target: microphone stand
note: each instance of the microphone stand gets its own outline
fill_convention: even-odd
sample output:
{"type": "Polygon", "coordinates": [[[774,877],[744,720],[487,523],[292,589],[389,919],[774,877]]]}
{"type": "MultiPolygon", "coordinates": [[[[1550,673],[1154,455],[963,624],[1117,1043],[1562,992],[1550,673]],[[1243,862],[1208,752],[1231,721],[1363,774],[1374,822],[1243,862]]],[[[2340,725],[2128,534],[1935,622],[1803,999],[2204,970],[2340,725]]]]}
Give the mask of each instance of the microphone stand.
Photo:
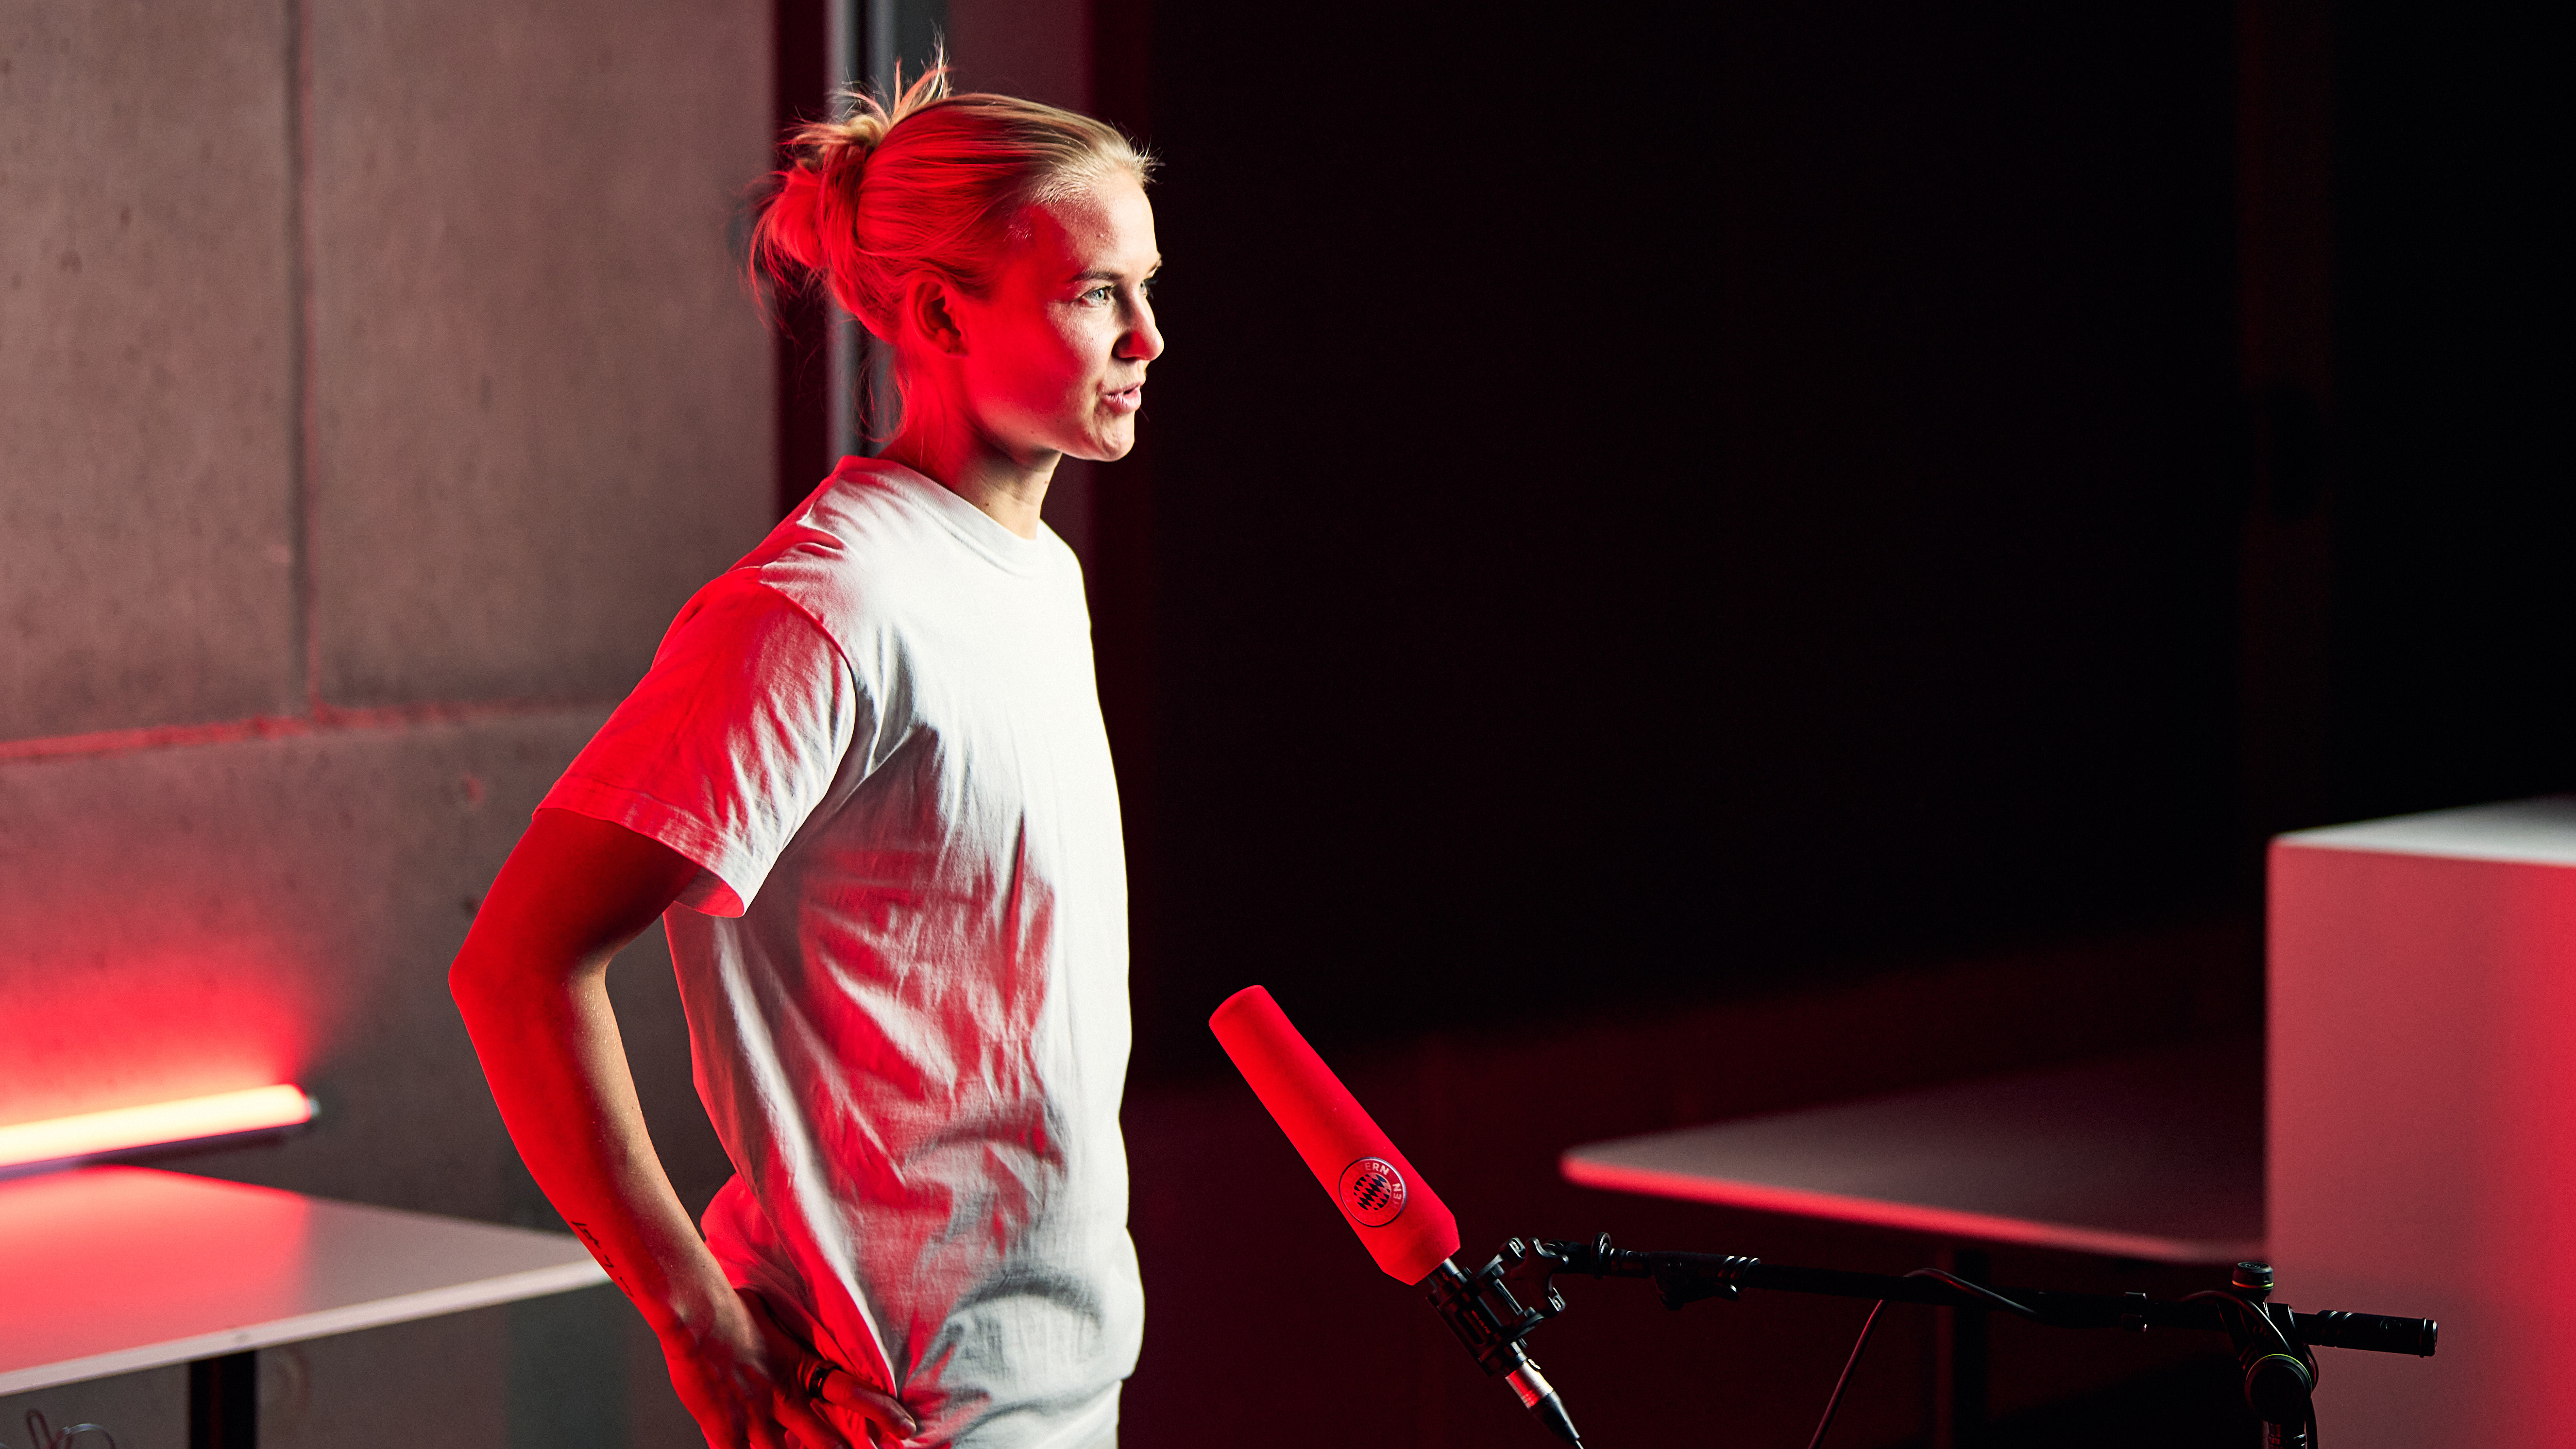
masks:
{"type": "Polygon", "coordinates": [[[2318,1377],[2313,1348],[2324,1347],[2430,1356],[2437,1350],[2438,1324],[2431,1320],[2337,1311],[2297,1312],[2269,1300],[2274,1275],[2266,1264],[2240,1263],[2227,1287],[2168,1301],[2137,1293],[2110,1295],[1992,1287],[1932,1269],[1896,1276],[1769,1264],[1755,1257],[1616,1249],[1604,1233],[1591,1242],[1514,1238],[1473,1275],[1445,1260],[1430,1278],[1429,1299],[1489,1376],[1504,1376],[1548,1428],[1568,1444],[1581,1444],[1564,1407],[1521,1345],[1530,1332],[1567,1308],[1552,1279],[1561,1273],[1651,1280],[1668,1310],[1709,1298],[1733,1300],[1746,1288],[1973,1309],[1999,1308],[2050,1326],[2143,1331],[2150,1327],[2226,1332],[2244,1370],[2244,1402],[2266,1426],[2272,1449],[2310,1449],[2316,1420],[2311,1395],[2318,1377]]]}

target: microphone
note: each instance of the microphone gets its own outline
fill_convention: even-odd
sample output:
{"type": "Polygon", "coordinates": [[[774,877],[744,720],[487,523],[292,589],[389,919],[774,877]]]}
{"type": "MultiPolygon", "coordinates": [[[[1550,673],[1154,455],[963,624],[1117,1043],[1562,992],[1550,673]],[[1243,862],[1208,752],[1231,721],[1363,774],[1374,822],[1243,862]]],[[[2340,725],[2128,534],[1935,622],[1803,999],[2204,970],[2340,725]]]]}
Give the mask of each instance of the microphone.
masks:
{"type": "Polygon", "coordinates": [[[1559,1438],[1580,1449],[1581,1441],[1556,1392],[1515,1340],[1479,1344],[1459,1322],[1450,1305],[1471,1280],[1450,1260],[1461,1244],[1455,1217],[1287,1018],[1266,989],[1255,984],[1228,997],[1210,1017],[1211,1028],[1245,1079],[1381,1268],[1400,1282],[1417,1286],[1437,1276],[1431,1296],[1489,1373],[1503,1374],[1521,1401],[1559,1438]]]}

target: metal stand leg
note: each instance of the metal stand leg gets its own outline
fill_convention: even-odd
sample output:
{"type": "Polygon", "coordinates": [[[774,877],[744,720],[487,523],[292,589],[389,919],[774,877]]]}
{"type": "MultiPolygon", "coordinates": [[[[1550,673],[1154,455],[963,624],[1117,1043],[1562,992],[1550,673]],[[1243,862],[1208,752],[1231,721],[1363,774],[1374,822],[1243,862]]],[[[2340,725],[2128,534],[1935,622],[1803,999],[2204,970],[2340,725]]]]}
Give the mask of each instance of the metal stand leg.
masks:
{"type": "Polygon", "coordinates": [[[189,1363],[189,1449],[257,1449],[257,1352],[252,1350],[189,1363]]]}
{"type": "MultiPolygon", "coordinates": [[[[1937,1310],[1935,1348],[1935,1408],[1933,1442],[1935,1449],[1975,1449],[1982,1443],[1988,1415],[1989,1356],[1987,1311],[1980,1308],[1944,1308],[1937,1310]]],[[[1939,1267],[1980,1283],[1987,1281],[1991,1269],[1987,1255],[1980,1250],[1945,1248],[1936,1256],[1939,1267]]]]}

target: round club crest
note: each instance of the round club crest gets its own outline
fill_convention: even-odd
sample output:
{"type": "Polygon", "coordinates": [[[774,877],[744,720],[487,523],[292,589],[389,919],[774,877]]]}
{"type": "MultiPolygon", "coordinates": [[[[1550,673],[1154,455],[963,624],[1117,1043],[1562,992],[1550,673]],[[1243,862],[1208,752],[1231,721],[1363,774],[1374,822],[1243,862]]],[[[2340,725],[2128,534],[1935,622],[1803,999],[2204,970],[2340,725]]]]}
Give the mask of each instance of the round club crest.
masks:
{"type": "Polygon", "coordinates": [[[1407,1197],[1406,1183],[1393,1164],[1374,1157],[1362,1157],[1346,1167],[1340,1178],[1338,1196],[1344,1211],[1354,1222],[1366,1226],[1382,1226],[1394,1220],[1403,1210],[1407,1197]]]}

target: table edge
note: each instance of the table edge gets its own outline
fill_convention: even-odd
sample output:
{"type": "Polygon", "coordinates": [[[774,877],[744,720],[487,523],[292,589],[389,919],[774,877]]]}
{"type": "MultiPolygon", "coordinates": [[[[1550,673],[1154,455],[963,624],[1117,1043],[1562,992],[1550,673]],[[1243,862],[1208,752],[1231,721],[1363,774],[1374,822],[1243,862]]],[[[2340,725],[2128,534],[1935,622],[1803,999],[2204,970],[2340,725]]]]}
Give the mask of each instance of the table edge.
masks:
{"type": "Polygon", "coordinates": [[[595,1260],[584,1259],[275,1320],[267,1323],[0,1372],[0,1394],[14,1394],[86,1380],[171,1365],[571,1291],[609,1281],[595,1260]]]}
{"type": "Polygon", "coordinates": [[[2189,1239],[1940,1208],[1928,1205],[1706,1178],[1690,1174],[1590,1160],[1573,1149],[1560,1158],[1560,1172],[1567,1181],[1583,1186],[1925,1233],[1935,1236],[2048,1248],[2175,1264],[2211,1264],[2263,1258],[2261,1239],[2189,1239]]]}

